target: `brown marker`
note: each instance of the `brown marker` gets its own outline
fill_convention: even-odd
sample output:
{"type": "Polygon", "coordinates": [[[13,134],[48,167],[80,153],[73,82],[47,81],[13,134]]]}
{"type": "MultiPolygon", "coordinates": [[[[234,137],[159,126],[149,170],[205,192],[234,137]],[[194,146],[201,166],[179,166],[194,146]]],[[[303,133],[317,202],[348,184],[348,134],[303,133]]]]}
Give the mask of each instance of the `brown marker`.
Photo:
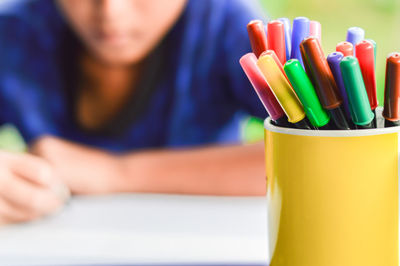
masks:
{"type": "Polygon", "coordinates": [[[386,66],[386,77],[385,82],[384,101],[384,105],[383,116],[385,119],[385,127],[400,126],[400,64],[400,53],[392,53],[387,57],[386,66]]]}
{"type": "Polygon", "coordinates": [[[263,22],[260,20],[251,20],[247,25],[247,29],[250,42],[253,53],[255,54],[257,58],[261,55],[261,53],[267,50],[268,48],[267,42],[267,38],[263,22]]]}
{"type": "Polygon", "coordinates": [[[350,129],[349,125],[342,107],[342,99],[329,65],[323,52],[319,40],[315,37],[308,37],[302,41],[300,48],[306,71],[308,75],[311,79],[322,105],[330,114],[335,126],[337,129],[346,130],[350,129]]]}

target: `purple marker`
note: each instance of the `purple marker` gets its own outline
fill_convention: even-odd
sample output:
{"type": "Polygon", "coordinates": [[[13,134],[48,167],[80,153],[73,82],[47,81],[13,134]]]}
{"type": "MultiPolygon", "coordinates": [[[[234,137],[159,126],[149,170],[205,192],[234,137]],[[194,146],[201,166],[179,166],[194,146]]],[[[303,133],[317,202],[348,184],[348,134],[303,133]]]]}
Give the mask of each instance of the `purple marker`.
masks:
{"type": "Polygon", "coordinates": [[[350,106],[349,104],[345,86],[343,80],[341,72],[340,63],[343,58],[343,53],[339,52],[333,52],[328,55],[327,60],[330,68],[335,79],[337,85],[339,89],[341,95],[343,99],[343,105],[345,110],[346,116],[350,121],[351,117],[350,106]]]}
{"type": "MultiPolygon", "coordinates": [[[[365,39],[365,32],[362,28],[358,27],[352,27],[348,29],[347,34],[346,41],[347,41],[353,44],[353,47],[355,47],[357,43],[365,39]]],[[[353,50],[353,54],[354,56],[354,52],[353,50]]]]}
{"type": "Polygon", "coordinates": [[[310,21],[308,18],[304,17],[296,17],[293,21],[292,33],[292,37],[291,54],[290,58],[293,59],[298,59],[304,68],[303,58],[302,60],[302,58],[300,49],[300,45],[301,43],[304,39],[305,38],[309,37],[310,29],[310,21]]]}

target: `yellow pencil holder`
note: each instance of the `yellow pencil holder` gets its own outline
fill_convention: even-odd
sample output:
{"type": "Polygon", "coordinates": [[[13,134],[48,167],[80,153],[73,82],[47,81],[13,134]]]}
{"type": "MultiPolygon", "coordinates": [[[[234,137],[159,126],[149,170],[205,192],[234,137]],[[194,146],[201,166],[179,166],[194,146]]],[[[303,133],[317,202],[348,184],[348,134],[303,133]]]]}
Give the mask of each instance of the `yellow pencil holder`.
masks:
{"type": "Polygon", "coordinates": [[[267,118],[264,125],[265,132],[269,243],[270,266],[399,266],[399,193],[398,189],[399,171],[399,127],[344,131],[304,130],[276,127],[267,118]]]}

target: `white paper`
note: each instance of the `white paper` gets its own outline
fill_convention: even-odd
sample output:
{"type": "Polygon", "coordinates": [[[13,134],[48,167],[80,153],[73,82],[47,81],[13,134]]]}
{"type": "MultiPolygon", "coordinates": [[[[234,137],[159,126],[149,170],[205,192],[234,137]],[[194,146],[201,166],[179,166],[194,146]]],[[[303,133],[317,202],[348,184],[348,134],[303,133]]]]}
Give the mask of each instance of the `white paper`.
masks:
{"type": "Polygon", "coordinates": [[[266,201],[264,197],[221,197],[144,194],[76,197],[58,214],[33,223],[5,227],[0,230],[0,265],[51,265],[92,264],[141,264],[158,263],[162,264],[199,263],[266,264],[268,247],[267,234],[266,201]]]}

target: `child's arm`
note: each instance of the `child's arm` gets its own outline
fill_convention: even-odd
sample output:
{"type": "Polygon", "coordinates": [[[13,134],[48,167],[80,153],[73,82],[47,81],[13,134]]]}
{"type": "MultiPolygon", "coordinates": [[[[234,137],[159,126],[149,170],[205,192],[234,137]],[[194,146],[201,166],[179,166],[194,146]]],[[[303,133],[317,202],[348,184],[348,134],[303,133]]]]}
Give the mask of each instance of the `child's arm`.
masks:
{"type": "Polygon", "coordinates": [[[76,144],[52,137],[43,137],[32,146],[31,152],[49,161],[55,168],[73,192],[79,194],[97,194],[119,192],[143,192],[197,194],[230,195],[264,195],[266,190],[263,143],[247,145],[225,146],[213,146],[184,149],[149,150],[129,153],[125,155],[115,155],[99,150],[76,144]]]}

